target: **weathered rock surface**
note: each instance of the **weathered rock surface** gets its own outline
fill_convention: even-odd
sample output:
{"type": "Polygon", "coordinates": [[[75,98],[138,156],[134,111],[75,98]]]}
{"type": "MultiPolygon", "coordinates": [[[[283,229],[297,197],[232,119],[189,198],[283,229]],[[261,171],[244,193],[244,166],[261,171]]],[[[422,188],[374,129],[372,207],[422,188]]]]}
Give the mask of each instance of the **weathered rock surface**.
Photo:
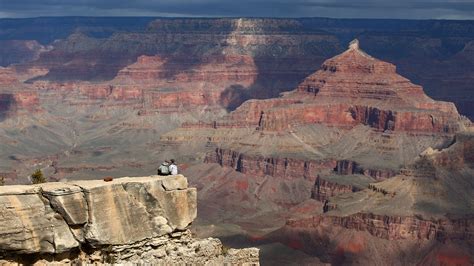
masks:
{"type": "Polygon", "coordinates": [[[0,201],[1,199],[2,216],[0,224],[1,226],[1,236],[0,244],[1,250],[18,253],[61,253],[79,246],[79,242],[75,239],[70,230],[68,225],[63,218],[54,211],[47,200],[41,195],[41,188],[37,187],[27,187],[14,186],[10,187],[2,187],[0,201]]]}
{"type": "Polygon", "coordinates": [[[5,253],[0,255],[6,260],[21,261],[21,254],[27,254],[33,260],[53,258],[66,253],[81,253],[80,257],[72,259],[88,262],[115,262],[182,263],[205,263],[212,261],[219,263],[227,261],[242,263],[258,264],[258,250],[254,249],[235,251],[227,256],[223,252],[221,243],[218,239],[194,240],[186,230],[197,215],[197,206],[196,189],[188,187],[186,178],[181,175],[172,176],[128,177],[115,179],[109,183],[101,180],[60,183],[47,183],[31,186],[5,186],[0,188],[0,250],[5,253]],[[90,251],[79,251],[79,247],[90,251]]]}
{"type": "MultiPolygon", "coordinates": [[[[301,243],[303,239],[313,239],[307,243],[314,245],[319,241],[324,241],[329,238],[336,242],[336,247],[344,244],[343,239],[350,234],[367,239],[367,232],[372,239],[382,239],[407,243],[414,241],[422,245],[428,245],[424,251],[414,254],[412,258],[414,262],[420,262],[427,252],[433,249],[433,245],[448,245],[453,242],[463,251],[453,257],[467,262],[472,260],[472,245],[474,240],[473,193],[472,177],[474,173],[472,156],[474,152],[473,140],[474,136],[472,132],[463,132],[456,135],[456,141],[449,147],[443,150],[427,149],[398,175],[382,182],[372,183],[365,189],[360,190],[354,193],[341,195],[329,198],[331,209],[325,214],[299,219],[290,220],[281,230],[267,236],[289,244],[294,241],[301,243]]],[[[356,260],[362,258],[369,248],[361,246],[356,253],[362,253],[351,259],[356,260]]],[[[298,247],[309,252],[310,248],[298,247]]],[[[336,252],[334,249],[326,252],[336,252]]]]}

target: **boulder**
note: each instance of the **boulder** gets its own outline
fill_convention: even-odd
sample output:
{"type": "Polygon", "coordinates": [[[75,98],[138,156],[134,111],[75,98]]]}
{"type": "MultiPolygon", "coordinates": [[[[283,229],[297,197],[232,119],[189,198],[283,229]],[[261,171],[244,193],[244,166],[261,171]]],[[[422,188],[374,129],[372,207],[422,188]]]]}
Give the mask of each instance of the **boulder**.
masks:
{"type": "Polygon", "coordinates": [[[108,182],[100,180],[48,183],[31,186],[8,186],[0,187],[0,242],[0,249],[20,254],[27,253],[60,253],[68,251],[85,243],[93,247],[98,247],[112,245],[127,245],[171,233],[175,230],[184,230],[195,218],[197,213],[196,200],[196,188],[187,188],[187,179],[181,175],[164,177],[160,176],[118,178],[108,182]]]}

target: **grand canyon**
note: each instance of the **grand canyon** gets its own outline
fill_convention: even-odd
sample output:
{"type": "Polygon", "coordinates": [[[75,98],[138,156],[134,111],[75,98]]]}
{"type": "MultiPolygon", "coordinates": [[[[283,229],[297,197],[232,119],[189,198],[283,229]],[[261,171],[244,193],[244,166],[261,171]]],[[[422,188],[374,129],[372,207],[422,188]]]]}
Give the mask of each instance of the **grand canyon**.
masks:
{"type": "MultiPolygon", "coordinates": [[[[104,177],[153,176],[162,160],[175,158],[180,171],[197,190],[197,217],[183,218],[195,237],[218,237],[227,246],[234,248],[258,247],[260,264],[297,265],[347,264],[368,265],[472,265],[474,259],[474,127],[471,121],[474,117],[474,22],[447,20],[398,20],[310,18],[290,19],[256,18],[111,18],[64,17],[56,18],[0,19],[0,175],[16,195],[41,193],[50,200],[59,187],[79,186],[88,189],[104,177]],[[50,182],[36,190],[14,187],[31,183],[30,174],[40,168],[50,182]]],[[[123,184],[126,193],[139,193],[123,184]]],[[[152,181],[141,178],[148,190],[152,181]]],[[[0,198],[13,192],[0,190],[0,198]]],[[[30,252],[47,252],[39,248],[30,252]]]]}

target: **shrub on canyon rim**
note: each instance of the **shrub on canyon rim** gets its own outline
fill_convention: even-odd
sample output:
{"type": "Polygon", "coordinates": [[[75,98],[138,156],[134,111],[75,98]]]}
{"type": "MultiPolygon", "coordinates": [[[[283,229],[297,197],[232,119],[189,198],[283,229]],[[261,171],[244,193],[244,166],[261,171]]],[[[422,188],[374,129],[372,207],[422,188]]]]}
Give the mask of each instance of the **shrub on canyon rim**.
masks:
{"type": "Polygon", "coordinates": [[[34,184],[46,183],[46,179],[43,174],[41,170],[42,169],[37,169],[31,176],[31,182],[34,184]]]}

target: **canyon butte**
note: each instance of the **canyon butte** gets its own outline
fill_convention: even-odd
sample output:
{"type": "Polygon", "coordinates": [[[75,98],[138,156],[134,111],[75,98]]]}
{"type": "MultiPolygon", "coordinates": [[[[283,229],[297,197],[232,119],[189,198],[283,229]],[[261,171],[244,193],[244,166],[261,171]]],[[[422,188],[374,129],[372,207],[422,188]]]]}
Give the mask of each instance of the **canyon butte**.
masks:
{"type": "MultiPolygon", "coordinates": [[[[1,20],[0,117],[0,173],[8,185],[29,183],[28,176],[39,167],[51,181],[63,181],[50,185],[90,187],[106,176],[147,176],[154,173],[163,159],[177,158],[180,170],[197,189],[197,217],[190,228],[197,237],[219,237],[226,245],[237,248],[259,246],[261,264],[374,264],[473,265],[474,195],[474,132],[472,119],[473,23],[468,21],[432,21],[289,19],[40,18],[36,19],[1,20]]],[[[55,195],[46,185],[40,189],[21,188],[50,199],[55,195]]],[[[63,216],[73,233],[70,243],[78,242],[76,223],[63,216]]],[[[81,229],[94,242],[88,226],[81,229]]],[[[136,193],[130,186],[123,186],[127,193],[136,193]]]]}

